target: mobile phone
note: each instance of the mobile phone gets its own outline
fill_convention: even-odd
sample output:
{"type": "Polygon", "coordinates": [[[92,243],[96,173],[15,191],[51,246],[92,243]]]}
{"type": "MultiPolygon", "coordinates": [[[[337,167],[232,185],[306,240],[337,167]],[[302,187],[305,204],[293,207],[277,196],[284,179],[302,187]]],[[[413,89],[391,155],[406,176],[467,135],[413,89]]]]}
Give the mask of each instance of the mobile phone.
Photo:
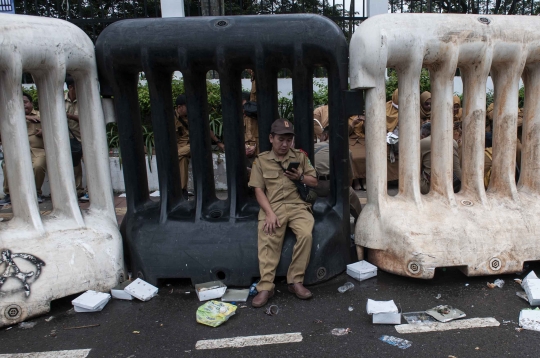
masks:
{"type": "Polygon", "coordinates": [[[288,171],[292,172],[291,169],[298,169],[298,168],[300,164],[299,162],[290,162],[288,166],[286,171],[288,171]]]}

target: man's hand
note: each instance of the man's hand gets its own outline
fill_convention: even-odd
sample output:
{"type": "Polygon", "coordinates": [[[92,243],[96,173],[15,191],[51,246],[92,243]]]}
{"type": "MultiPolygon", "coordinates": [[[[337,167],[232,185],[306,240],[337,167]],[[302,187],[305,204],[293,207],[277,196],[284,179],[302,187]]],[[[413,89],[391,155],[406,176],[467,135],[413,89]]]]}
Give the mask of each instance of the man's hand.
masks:
{"type": "Polygon", "coordinates": [[[294,181],[295,180],[300,180],[300,178],[302,174],[302,172],[297,170],[296,168],[291,168],[291,170],[289,171],[285,171],[284,175],[288,178],[294,181]]]}
{"type": "Polygon", "coordinates": [[[42,137],[42,129],[38,129],[36,133],[35,134],[36,136],[41,137],[42,137]]]}
{"type": "Polygon", "coordinates": [[[276,227],[281,227],[281,225],[276,215],[271,211],[269,211],[266,215],[265,224],[263,229],[266,234],[272,235],[276,233],[276,227]]]}
{"type": "Polygon", "coordinates": [[[365,116],[361,115],[359,115],[355,117],[352,122],[353,126],[355,126],[363,121],[365,121],[365,116]]]}
{"type": "Polygon", "coordinates": [[[252,157],[255,153],[255,147],[250,146],[246,146],[246,156],[248,157],[252,157]]]}
{"type": "Polygon", "coordinates": [[[217,143],[218,148],[223,152],[225,151],[225,147],[223,143],[219,142],[220,143],[217,143]]]}
{"type": "Polygon", "coordinates": [[[41,122],[39,118],[37,116],[33,115],[27,115],[25,116],[27,121],[30,122],[35,123],[39,123],[41,122]]]}

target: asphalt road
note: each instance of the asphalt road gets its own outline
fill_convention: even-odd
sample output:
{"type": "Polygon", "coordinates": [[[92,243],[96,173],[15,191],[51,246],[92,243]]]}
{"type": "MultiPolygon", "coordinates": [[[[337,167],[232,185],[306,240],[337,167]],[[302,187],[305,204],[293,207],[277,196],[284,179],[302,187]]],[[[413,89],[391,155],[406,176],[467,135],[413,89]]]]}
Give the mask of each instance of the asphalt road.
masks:
{"type": "Polygon", "coordinates": [[[506,281],[503,288],[488,289],[485,283],[498,277],[467,277],[454,269],[438,270],[434,279],[429,281],[409,279],[381,272],[374,278],[359,283],[343,274],[327,282],[311,287],[315,297],[308,301],[301,301],[287,291],[285,283],[280,279],[276,287],[279,291],[270,303],[280,306],[279,315],[267,316],[262,309],[251,308],[249,300],[246,308],[242,308],[222,326],[213,328],[196,323],[195,312],[200,305],[193,288],[187,282],[171,281],[161,287],[158,295],[149,302],[112,300],[100,313],[74,313],[71,309],[71,297],[52,302],[50,314],[30,321],[38,323],[34,328],[24,330],[16,326],[8,330],[0,329],[0,353],[23,353],[90,348],[89,357],[219,357],[223,356],[248,357],[296,356],[301,357],[498,357],[506,356],[521,357],[539,357],[540,332],[516,330],[520,310],[530,305],[515,295],[520,288],[512,279],[522,277],[532,269],[540,273],[540,264],[531,264],[522,275],[500,276],[506,281]],[[365,310],[367,298],[378,300],[393,300],[405,312],[424,310],[440,304],[449,304],[464,311],[468,317],[494,317],[502,324],[498,327],[430,333],[398,334],[392,325],[373,325],[365,310]],[[195,350],[197,340],[293,332],[302,332],[303,342],[297,343],[211,350],[195,350]],[[412,341],[412,347],[403,350],[378,340],[381,335],[391,335],[412,341]],[[355,289],[342,295],[336,289],[348,280],[355,284],[355,289]],[[350,328],[352,332],[345,336],[334,336],[330,333],[333,328],[350,328]],[[90,328],[67,330],[63,329],[96,324],[100,326],[90,328]],[[53,315],[52,321],[44,321],[53,315]]]}

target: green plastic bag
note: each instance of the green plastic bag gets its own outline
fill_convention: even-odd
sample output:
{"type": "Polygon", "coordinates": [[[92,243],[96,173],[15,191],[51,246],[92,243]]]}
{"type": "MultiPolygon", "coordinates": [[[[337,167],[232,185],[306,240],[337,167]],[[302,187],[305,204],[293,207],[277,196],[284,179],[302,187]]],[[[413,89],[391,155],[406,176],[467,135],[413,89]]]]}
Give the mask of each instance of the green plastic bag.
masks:
{"type": "Polygon", "coordinates": [[[206,325],[213,327],[217,327],[224,323],[233,315],[234,315],[237,308],[237,306],[224,302],[223,302],[213,300],[206,303],[199,307],[196,313],[196,318],[197,322],[206,325]]]}

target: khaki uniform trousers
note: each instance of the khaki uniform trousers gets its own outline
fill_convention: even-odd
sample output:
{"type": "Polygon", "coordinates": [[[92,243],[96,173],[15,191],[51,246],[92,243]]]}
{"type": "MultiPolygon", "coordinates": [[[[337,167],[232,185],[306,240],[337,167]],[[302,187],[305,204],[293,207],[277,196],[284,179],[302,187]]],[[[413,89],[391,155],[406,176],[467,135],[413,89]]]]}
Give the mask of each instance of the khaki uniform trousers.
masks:
{"type": "Polygon", "coordinates": [[[190,154],[190,145],[188,144],[183,146],[178,146],[178,156],[180,173],[181,187],[183,189],[187,189],[188,181],[189,162],[190,154]]]}
{"type": "MultiPolygon", "coordinates": [[[[41,189],[45,179],[46,169],[47,171],[46,156],[43,150],[43,155],[36,155],[32,150],[31,153],[32,166],[34,174],[37,195],[42,196],[42,189],[41,189]]],[[[3,190],[5,194],[9,194],[9,187],[7,179],[7,167],[4,162],[3,169],[4,178],[3,185],[3,190]]]]}
{"type": "MultiPolygon", "coordinates": [[[[362,209],[360,201],[358,197],[354,191],[350,186],[349,188],[349,199],[350,213],[356,220],[358,217],[362,209]]],[[[318,180],[318,186],[314,189],[319,197],[327,197],[330,192],[330,180],[318,180]]]]}
{"type": "Polygon", "coordinates": [[[305,272],[309,262],[312,245],[312,232],[314,224],[314,217],[304,204],[282,204],[275,212],[282,227],[276,227],[276,233],[271,235],[264,232],[265,220],[260,220],[258,224],[258,251],[259,267],[261,279],[257,286],[259,292],[265,290],[271,291],[274,287],[274,280],[277,267],[279,263],[285,234],[288,225],[296,236],[297,241],[293,250],[292,260],[287,273],[287,283],[303,283],[305,272]]]}
{"type": "Polygon", "coordinates": [[[83,179],[82,162],[82,158],[81,161],[77,166],[73,168],[74,170],[75,183],[76,187],[77,196],[78,198],[84,195],[85,191],[83,187],[83,179]]]}

